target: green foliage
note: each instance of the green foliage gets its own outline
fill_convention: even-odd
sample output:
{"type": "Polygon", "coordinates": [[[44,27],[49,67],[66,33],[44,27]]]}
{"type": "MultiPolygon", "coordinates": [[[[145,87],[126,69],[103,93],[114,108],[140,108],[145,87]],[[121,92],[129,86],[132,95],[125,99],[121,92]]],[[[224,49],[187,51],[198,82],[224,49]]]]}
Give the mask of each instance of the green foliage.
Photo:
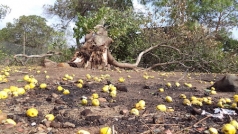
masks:
{"type": "Polygon", "coordinates": [[[131,10],[133,9],[129,9],[125,11],[120,11],[106,7],[102,7],[104,8],[99,9],[99,11],[87,17],[79,15],[78,13],[78,20],[75,25],[78,27],[74,29],[74,37],[79,40],[81,38],[87,33],[90,31],[93,31],[95,26],[99,24],[104,24],[108,25],[108,31],[109,37],[111,37],[114,41],[110,48],[111,51],[118,61],[119,60],[132,60],[138,52],[142,50],[141,48],[144,44],[142,37],[139,33],[138,35],[137,32],[141,32],[140,26],[145,20],[140,16],[136,14],[131,10]],[[128,58],[130,59],[125,59],[128,58]]]}
{"type": "Polygon", "coordinates": [[[25,36],[25,42],[26,46],[33,47],[42,48],[46,46],[50,40],[51,32],[54,31],[51,27],[47,26],[46,21],[47,20],[39,16],[34,15],[26,16],[22,15],[24,16],[20,16],[19,19],[15,19],[14,22],[15,23],[7,23],[7,26],[0,31],[0,36],[1,41],[9,42],[11,43],[23,45],[23,42],[25,36]]]}

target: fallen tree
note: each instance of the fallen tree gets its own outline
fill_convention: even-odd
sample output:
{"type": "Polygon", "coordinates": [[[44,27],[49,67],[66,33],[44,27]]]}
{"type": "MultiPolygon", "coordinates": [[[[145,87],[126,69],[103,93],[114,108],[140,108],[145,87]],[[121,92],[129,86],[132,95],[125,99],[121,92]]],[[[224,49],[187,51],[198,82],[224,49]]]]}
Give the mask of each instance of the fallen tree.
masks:
{"type": "MultiPolygon", "coordinates": [[[[174,50],[181,54],[180,50],[175,47],[167,45],[167,42],[163,42],[159,44],[150,47],[139,53],[135,63],[126,63],[118,62],[113,56],[109,50],[109,48],[113,40],[109,37],[108,36],[106,28],[101,25],[97,25],[95,28],[97,32],[91,32],[85,36],[85,43],[75,52],[74,56],[70,62],[69,61],[70,66],[75,67],[79,67],[95,69],[104,69],[110,67],[110,65],[112,65],[116,67],[133,69],[138,67],[139,64],[144,54],[145,54],[159,47],[166,47],[174,50]]],[[[155,64],[148,68],[148,69],[152,69],[158,66],[169,64],[183,64],[183,59],[180,60],[182,61],[170,61],[165,63],[161,63],[155,64]]]]}

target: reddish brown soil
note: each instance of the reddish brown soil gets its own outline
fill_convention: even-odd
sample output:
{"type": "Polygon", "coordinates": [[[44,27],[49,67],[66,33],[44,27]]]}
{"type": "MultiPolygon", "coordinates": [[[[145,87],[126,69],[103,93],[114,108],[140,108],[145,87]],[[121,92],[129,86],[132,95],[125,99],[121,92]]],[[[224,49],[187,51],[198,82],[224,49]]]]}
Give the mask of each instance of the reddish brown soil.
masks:
{"type": "Polygon", "coordinates": [[[13,86],[23,87],[27,82],[22,81],[24,74],[33,75],[38,81],[38,83],[47,83],[48,89],[40,89],[38,85],[35,89],[29,91],[24,95],[17,97],[10,97],[5,100],[0,100],[0,110],[7,114],[9,118],[13,119],[17,122],[16,126],[0,124],[0,134],[62,134],[73,134],[82,129],[87,130],[92,134],[98,134],[100,129],[105,126],[114,126],[115,131],[119,134],[138,134],[161,133],[170,134],[168,132],[180,134],[184,133],[191,134],[197,134],[202,133],[210,127],[215,127],[220,131],[222,125],[228,122],[230,118],[238,120],[237,116],[225,116],[223,120],[214,118],[208,118],[200,122],[199,121],[207,116],[194,112],[193,108],[200,108],[208,112],[213,113],[213,109],[217,107],[216,105],[218,98],[225,97],[232,98],[235,93],[219,93],[215,95],[210,95],[214,102],[212,105],[194,106],[184,106],[179,96],[181,93],[185,94],[188,98],[192,96],[205,97],[209,94],[204,90],[211,85],[208,81],[215,81],[221,78],[223,74],[208,74],[171,72],[163,72],[147,71],[148,75],[155,77],[145,80],[142,76],[146,73],[144,71],[120,70],[109,71],[89,70],[74,68],[53,68],[31,67],[11,67],[10,76],[7,83],[0,84],[1,90],[13,86]],[[117,97],[112,100],[108,93],[102,92],[102,87],[107,83],[106,79],[99,83],[92,80],[87,80],[85,76],[87,74],[100,77],[102,75],[108,74],[111,76],[107,80],[116,85],[125,86],[129,92],[118,91],[117,97]],[[99,107],[91,106],[91,99],[86,107],[80,104],[82,95],[90,98],[93,92],[97,92],[102,100],[99,107]],[[140,110],[140,116],[135,116],[127,112],[123,116],[120,111],[131,110],[137,102],[142,99],[146,102],[146,110],[140,110]],[[55,119],[53,125],[49,126],[42,122],[44,116],[49,113],[55,114],[55,119]],[[39,115],[34,118],[27,117],[25,113],[27,109],[33,107],[39,110],[39,115]],[[157,104],[164,104],[168,107],[172,107],[175,111],[173,112],[161,112],[156,109],[157,104]],[[60,92],[56,90],[58,84],[70,90],[70,95],[64,95],[60,92]],[[74,82],[82,78],[86,83],[84,87],[80,89],[76,86],[74,82]],[[63,81],[64,74],[75,75],[73,81],[63,81]],[[164,98],[168,95],[174,99],[172,103],[165,102],[164,98]],[[189,88],[184,86],[184,82],[193,84],[193,88],[189,88]],[[126,79],[124,83],[118,83],[119,76],[126,79]],[[91,112],[87,115],[81,115],[86,108],[91,112]],[[164,94],[157,91],[162,86],[165,90],[164,94]],[[175,87],[174,83],[179,80],[181,87],[175,87]],[[172,87],[168,88],[166,85],[167,82],[172,82],[172,87]],[[51,77],[48,79],[44,79],[47,74],[51,77]],[[52,97],[52,93],[58,95],[58,97],[52,97]],[[70,125],[63,126],[67,121],[70,125]],[[157,118],[157,123],[152,120],[157,118]],[[42,72],[36,73],[37,69],[42,72]],[[32,126],[33,121],[37,124],[32,126]],[[14,72],[15,69],[21,72],[14,72]],[[132,78],[127,78],[129,74],[132,78]],[[44,71],[48,71],[45,75],[44,71]]]}

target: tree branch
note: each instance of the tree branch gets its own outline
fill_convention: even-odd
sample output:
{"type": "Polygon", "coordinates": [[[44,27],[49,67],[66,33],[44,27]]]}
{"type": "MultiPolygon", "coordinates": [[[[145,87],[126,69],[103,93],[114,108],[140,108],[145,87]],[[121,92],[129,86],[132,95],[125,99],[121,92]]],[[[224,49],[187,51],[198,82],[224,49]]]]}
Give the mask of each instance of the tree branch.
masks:
{"type": "Polygon", "coordinates": [[[122,63],[115,60],[115,59],[110,52],[107,53],[108,59],[109,64],[111,64],[118,67],[125,68],[130,68],[132,69],[138,67],[139,64],[143,55],[148,52],[160,46],[173,48],[178,51],[180,52],[178,49],[171,46],[163,45],[168,43],[166,42],[164,42],[157,45],[153,46],[152,46],[149,48],[145,50],[140,53],[136,60],[136,63],[132,64],[130,63],[122,63]]]}

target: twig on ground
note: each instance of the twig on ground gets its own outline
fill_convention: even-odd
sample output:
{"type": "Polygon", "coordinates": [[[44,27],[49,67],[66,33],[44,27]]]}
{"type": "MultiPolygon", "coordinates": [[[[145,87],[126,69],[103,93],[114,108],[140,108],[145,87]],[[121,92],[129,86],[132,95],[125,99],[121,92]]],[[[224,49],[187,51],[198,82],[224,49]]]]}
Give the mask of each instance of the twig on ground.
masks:
{"type": "Polygon", "coordinates": [[[204,118],[200,120],[196,123],[192,126],[195,126],[208,118],[212,117],[213,116],[209,115],[204,118]]]}
{"type": "Polygon", "coordinates": [[[146,125],[159,126],[177,126],[181,124],[148,124],[146,125]]]}

